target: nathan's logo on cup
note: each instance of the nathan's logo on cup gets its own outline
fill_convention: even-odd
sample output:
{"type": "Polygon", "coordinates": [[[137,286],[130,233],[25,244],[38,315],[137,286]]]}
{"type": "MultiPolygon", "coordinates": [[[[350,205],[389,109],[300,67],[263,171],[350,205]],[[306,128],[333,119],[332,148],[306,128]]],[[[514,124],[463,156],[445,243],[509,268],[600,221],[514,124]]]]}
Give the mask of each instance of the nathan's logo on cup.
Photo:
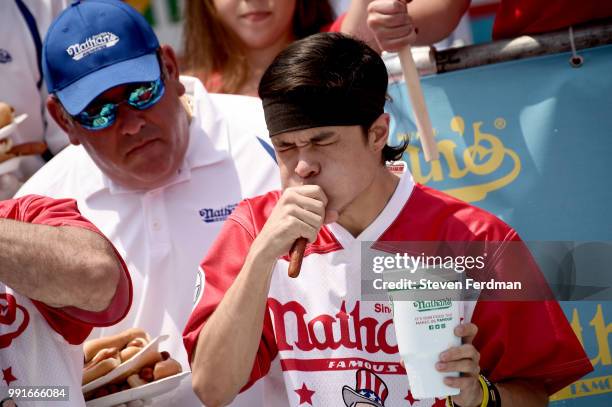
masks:
{"type": "Polygon", "coordinates": [[[84,42],[71,45],[65,51],[76,61],[80,60],[86,56],[106,48],[112,47],[118,43],[120,39],[118,36],[110,32],[103,32],[87,38],[84,42]]]}
{"type": "Polygon", "coordinates": [[[413,306],[420,312],[435,310],[446,309],[452,307],[452,301],[449,299],[442,299],[438,300],[430,300],[414,301],[413,306]]]}

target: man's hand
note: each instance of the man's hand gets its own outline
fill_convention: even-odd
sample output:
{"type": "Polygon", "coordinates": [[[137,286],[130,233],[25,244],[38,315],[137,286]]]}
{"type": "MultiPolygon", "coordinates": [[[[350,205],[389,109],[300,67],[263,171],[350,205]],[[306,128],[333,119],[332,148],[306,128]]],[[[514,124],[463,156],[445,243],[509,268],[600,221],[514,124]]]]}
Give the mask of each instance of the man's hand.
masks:
{"type": "Polygon", "coordinates": [[[413,25],[413,21],[408,13],[407,6],[408,1],[404,0],[373,0],[368,7],[368,15],[367,22],[368,26],[372,31],[380,48],[385,51],[394,52],[398,51],[405,46],[415,42],[417,31],[413,25]]]}
{"type": "Polygon", "coordinates": [[[482,402],[483,394],[481,386],[478,378],[480,371],[479,360],[480,362],[480,354],[472,344],[472,342],[478,330],[477,326],[471,322],[466,324],[462,324],[455,328],[454,333],[463,339],[463,344],[457,347],[453,347],[445,351],[440,354],[440,360],[436,365],[436,369],[441,372],[460,372],[461,377],[448,377],[444,379],[445,384],[451,387],[460,388],[460,394],[453,397],[453,401],[464,407],[478,406],[482,402]]]}
{"type": "Polygon", "coordinates": [[[324,222],[336,221],[337,213],[331,211],[326,214],[327,198],[321,187],[314,185],[306,185],[295,187],[287,188],[283,193],[254,244],[258,246],[261,251],[271,258],[275,259],[287,253],[297,238],[304,237],[311,243],[315,241],[318,233],[324,222]]]}

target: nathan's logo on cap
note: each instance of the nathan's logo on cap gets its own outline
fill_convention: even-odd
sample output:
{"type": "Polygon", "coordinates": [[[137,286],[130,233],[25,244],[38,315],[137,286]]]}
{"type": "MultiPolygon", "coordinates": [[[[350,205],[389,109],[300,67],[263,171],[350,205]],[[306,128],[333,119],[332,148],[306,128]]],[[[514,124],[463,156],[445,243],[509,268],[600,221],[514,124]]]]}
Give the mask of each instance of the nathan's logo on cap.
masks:
{"type": "Polygon", "coordinates": [[[120,39],[118,36],[110,32],[103,32],[87,38],[84,42],[74,44],[68,47],[66,51],[76,62],[86,56],[106,48],[112,47],[118,43],[120,39]]]}

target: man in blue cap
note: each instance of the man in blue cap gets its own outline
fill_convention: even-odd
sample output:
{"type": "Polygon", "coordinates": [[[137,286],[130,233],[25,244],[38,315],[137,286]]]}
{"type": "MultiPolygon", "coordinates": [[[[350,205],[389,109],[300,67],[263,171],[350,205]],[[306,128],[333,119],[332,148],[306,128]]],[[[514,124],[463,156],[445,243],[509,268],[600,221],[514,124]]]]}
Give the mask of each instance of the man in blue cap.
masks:
{"type": "MultiPolygon", "coordinates": [[[[61,14],[49,29],[43,48],[43,67],[50,95],[47,105],[50,114],[69,137],[72,144],[30,179],[20,192],[75,198],[82,212],[108,236],[128,263],[134,284],[133,308],[121,324],[94,332],[95,337],[111,335],[130,327],[142,327],[153,337],[163,334],[171,335],[161,346],[187,370],[189,365],[180,334],[194,305],[193,291],[204,278],[198,266],[205,252],[220,230],[222,223],[243,198],[258,195],[279,186],[278,170],[263,138],[268,136],[259,99],[228,95],[209,95],[198,80],[179,76],[177,58],[171,47],[159,44],[155,34],[142,16],[129,6],[117,0],[89,0],[75,3],[61,14]]],[[[156,405],[200,406],[187,378],[175,393],[153,399],[156,405]]],[[[256,405],[252,395],[248,405],[256,405]]]]}

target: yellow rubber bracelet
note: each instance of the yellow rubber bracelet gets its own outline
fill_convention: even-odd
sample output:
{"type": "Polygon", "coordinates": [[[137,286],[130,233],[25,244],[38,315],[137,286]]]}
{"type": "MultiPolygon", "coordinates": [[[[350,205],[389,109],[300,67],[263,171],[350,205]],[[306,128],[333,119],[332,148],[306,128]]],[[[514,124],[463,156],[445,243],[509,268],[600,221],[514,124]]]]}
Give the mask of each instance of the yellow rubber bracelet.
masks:
{"type": "MultiPolygon", "coordinates": [[[[489,402],[489,392],[488,387],[482,375],[478,375],[480,376],[478,377],[482,390],[483,394],[483,398],[480,407],[487,407],[489,402]]],[[[454,407],[456,406],[453,401],[451,396],[447,396],[446,401],[446,407],[454,407]]]]}
{"type": "Polygon", "coordinates": [[[482,375],[479,374],[478,378],[482,388],[483,394],[483,399],[480,407],[487,407],[487,406],[489,402],[489,390],[487,385],[482,375]]]}

